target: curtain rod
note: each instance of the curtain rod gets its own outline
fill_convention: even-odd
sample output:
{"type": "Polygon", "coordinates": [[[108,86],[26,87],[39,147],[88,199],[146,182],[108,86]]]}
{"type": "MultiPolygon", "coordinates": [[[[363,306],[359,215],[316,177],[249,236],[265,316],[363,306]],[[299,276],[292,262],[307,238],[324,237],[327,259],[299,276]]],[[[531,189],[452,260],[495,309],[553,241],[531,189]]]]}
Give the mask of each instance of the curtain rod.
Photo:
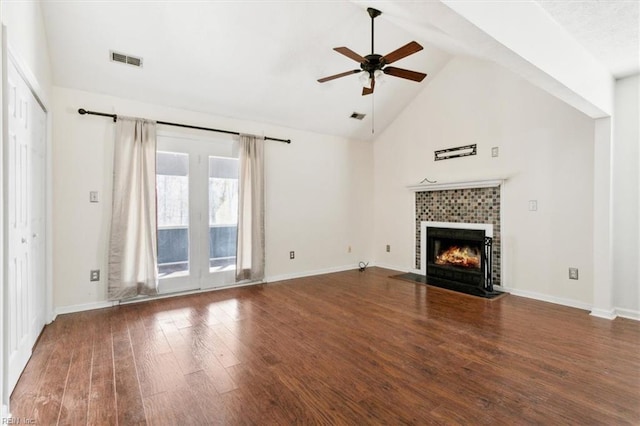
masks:
{"type": "MultiPolygon", "coordinates": [[[[236,135],[240,135],[240,132],[231,131],[205,127],[189,125],[185,124],[162,121],[156,121],[157,124],[167,125],[171,126],[194,129],[223,133],[236,135]]],[[[86,110],[81,108],[77,111],[81,115],[86,115],[84,114],[92,115],[108,117],[112,118],[115,123],[117,120],[117,115],[86,110]]],[[[265,140],[271,140],[290,144],[292,140],[288,139],[282,139],[270,137],[264,137],[265,140]]]]}

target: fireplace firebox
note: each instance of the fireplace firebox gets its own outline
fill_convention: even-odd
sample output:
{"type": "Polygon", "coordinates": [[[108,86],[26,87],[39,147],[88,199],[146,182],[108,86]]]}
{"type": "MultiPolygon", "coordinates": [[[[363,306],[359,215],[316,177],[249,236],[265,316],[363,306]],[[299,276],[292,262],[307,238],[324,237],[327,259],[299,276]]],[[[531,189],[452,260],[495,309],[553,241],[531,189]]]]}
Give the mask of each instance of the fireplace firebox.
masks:
{"type": "Polygon", "coordinates": [[[491,276],[491,254],[492,238],[485,235],[485,231],[480,229],[461,229],[438,227],[427,227],[426,254],[426,274],[428,278],[443,280],[456,285],[469,286],[485,292],[493,292],[493,288],[491,276]]]}

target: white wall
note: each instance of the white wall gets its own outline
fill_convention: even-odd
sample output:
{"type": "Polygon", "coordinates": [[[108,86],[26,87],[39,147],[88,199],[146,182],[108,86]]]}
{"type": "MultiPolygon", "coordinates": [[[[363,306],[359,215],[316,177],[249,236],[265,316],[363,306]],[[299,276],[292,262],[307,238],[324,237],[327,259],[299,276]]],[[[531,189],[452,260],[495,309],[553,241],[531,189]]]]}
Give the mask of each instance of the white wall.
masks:
{"type": "Polygon", "coordinates": [[[39,1],[5,1],[1,3],[2,13],[2,22],[7,26],[7,42],[10,49],[25,69],[21,70],[31,75],[42,91],[38,94],[46,103],[50,98],[52,83],[52,74],[44,24],[39,1]]]}
{"type": "Polygon", "coordinates": [[[640,110],[639,106],[640,88],[640,75],[617,80],[615,94],[615,108],[613,122],[614,141],[613,166],[613,262],[614,304],[619,315],[629,315],[640,319],[640,273],[638,269],[640,264],[640,171],[640,110]]]}
{"type": "Polygon", "coordinates": [[[414,194],[404,186],[417,183],[426,177],[439,182],[510,176],[502,189],[502,226],[503,286],[522,294],[581,307],[588,308],[593,299],[593,192],[593,161],[594,121],[588,117],[497,65],[459,56],[448,64],[389,128],[376,139],[374,147],[374,187],[375,259],[377,263],[407,270],[414,266],[414,194]],[[472,144],[478,144],[478,156],[433,162],[434,150],[472,144]],[[579,268],[581,278],[577,281],[568,279],[569,266],[579,268]],[[528,200],[538,200],[538,212],[528,212],[528,200]],[[497,146],[501,150],[498,158],[491,158],[491,148],[497,146]],[[384,252],[386,243],[391,245],[391,253],[384,252]]]}
{"type": "MultiPolygon", "coordinates": [[[[64,88],[55,87],[53,108],[54,118],[54,304],[58,312],[70,309],[95,307],[106,300],[105,278],[97,283],[89,283],[89,270],[98,268],[106,272],[111,196],[112,151],[115,127],[111,119],[78,115],[78,108],[178,122],[293,139],[290,145],[273,141],[266,141],[266,272],[268,281],[319,272],[356,267],[359,260],[369,260],[372,234],[372,148],[370,143],[350,140],[257,123],[236,120],[64,88]],[[93,189],[101,194],[101,203],[90,204],[88,196],[93,189]],[[291,249],[296,251],[296,260],[288,260],[291,249]],[[346,253],[350,244],[353,252],[346,253]]],[[[174,133],[178,128],[168,127],[174,133]]]]}

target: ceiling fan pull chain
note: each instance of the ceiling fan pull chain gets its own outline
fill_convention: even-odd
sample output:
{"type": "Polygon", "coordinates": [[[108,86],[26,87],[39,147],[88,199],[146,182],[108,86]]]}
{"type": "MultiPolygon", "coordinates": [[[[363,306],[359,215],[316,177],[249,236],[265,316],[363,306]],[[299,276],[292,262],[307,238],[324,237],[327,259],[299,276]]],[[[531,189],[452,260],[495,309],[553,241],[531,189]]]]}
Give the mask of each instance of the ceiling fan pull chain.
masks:
{"type": "Polygon", "coordinates": [[[371,102],[372,100],[372,110],[371,133],[373,134],[376,132],[374,131],[375,125],[375,105],[374,103],[375,95],[376,94],[372,93],[371,102]]]}

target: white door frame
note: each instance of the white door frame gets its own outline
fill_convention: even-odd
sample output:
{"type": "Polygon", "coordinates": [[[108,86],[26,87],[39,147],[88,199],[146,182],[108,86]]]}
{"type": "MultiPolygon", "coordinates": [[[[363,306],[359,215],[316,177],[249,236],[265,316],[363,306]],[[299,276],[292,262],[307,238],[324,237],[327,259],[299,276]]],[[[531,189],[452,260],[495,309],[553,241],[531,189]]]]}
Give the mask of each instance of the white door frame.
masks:
{"type": "MultiPolygon", "coordinates": [[[[5,388],[6,375],[5,360],[6,359],[4,338],[5,336],[4,328],[6,323],[4,293],[6,287],[4,275],[5,255],[4,246],[5,242],[4,233],[4,207],[0,211],[0,319],[3,323],[0,327],[0,375],[1,379],[0,386],[0,419],[4,419],[10,417],[9,406],[9,395],[6,395],[5,388]]],[[[0,135],[1,147],[5,146],[8,140],[6,126],[6,102],[5,97],[7,82],[6,73],[7,53],[6,42],[6,27],[1,24],[0,33],[0,130],[0,135]]],[[[0,186],[2,201],[2,205],[4,205],[4,148],[0,149],[0,186]]],[[[0,19],[1,17],[1,7],[0,9],[0,19]]]]}
{"type": "MultiPolygon", "coordinates": [[[[49,99],[33,73],[7,41],[6,26],[2,25],[2,93],[5,94],[7,89],[7,67],[10,61],[14,66],[46,114],[46,125],[45,142],[46,146],[45,161],[45,248],[45,304],[44,320],[45,324],[49,323],[54,320],[53,309],[52,270],[52,161],[51,149],[52,121],[49,106],[49,99]]],[[[6,202],[7,192],[7,158],[6,154],[8,137],[7,118],[7,110],[8,100],[7,96],[2,96],[2,190],[3,206],[0,224],[2,228],[1,234],[0,269],[2,276],[2,293],[1,300],[2,329],[0,333],[1,345],[1,364],[2,380],[0,393],[2,409],[1,416],[9,416],[10,408],[9,404],[10,394],[8,379],[7,332],[8,317],[7,296],[7,270],[6,266],[8,241],[5,237],[7,233],[5,220],[8,207],[6,202]]]]}

